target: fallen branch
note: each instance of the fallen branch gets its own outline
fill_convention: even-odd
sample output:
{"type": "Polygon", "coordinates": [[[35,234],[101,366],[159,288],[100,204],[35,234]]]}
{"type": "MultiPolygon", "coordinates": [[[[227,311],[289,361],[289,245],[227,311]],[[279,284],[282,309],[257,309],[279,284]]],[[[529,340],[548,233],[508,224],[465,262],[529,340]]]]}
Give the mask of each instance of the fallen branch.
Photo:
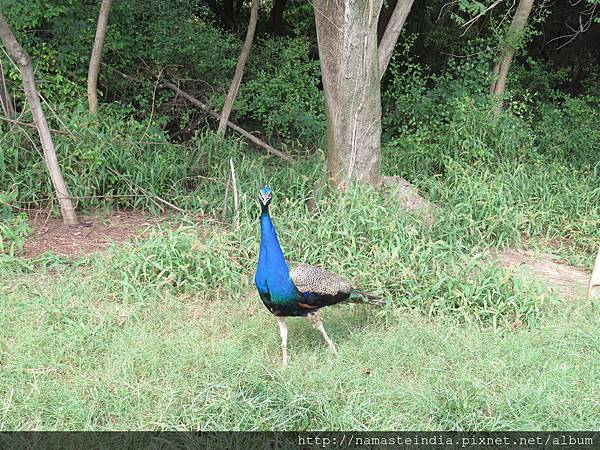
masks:
{"type": "MultiPolygon", "coordinates": [[[[0,116],[0,120],[3,121],[16,125],[23,126],[31,128],[36,128],[36,125],[32,123],[20,121],[18,120],[0,116]]],[[[69,133],[65,131],[59,130],[54,129],[50,128],[50,131],[54,133],[63,134],[68,135],[69,133]]]]}
{"type": "Polygon", "coordinates": [[[591,299],[597,296],[600,296],[600,249],[599,249],[592,272],[590,279],[589,287],[587,297],[591,299]]]}
{"type": "MultiPolygon", "coordinates": [[[[289,162],[293,162],[292,158],[288,155],[274,148],[265,142],[256,137],[232,122],[228,121],[227,126],[231,129],[237,132],[255,144],[265,149],[269,153],[279,157],[289,162]]],[[[212,110],[204,103],[182,90],[174,84],[169,82],[161,83],[162,87],[168,88],[180,95],[191,103],[206,111],[209,115],[217,120],[220,120],[220,114],[212,110]]]]}
{"type": "Polygon", "coordinates": [[[157,207],[162,210],[162,208],[158,205],[154,199],[175,210],[181,213],[186,213],[186,211],[164,199],[155,194],[148,191],[141,186],[133,182],[126,177],[122,176],[119,172],[107,166],[107,169],[115,175],[127,183],[133,189],[134,187],[137,188],[149,197],[157,207]]]}
{"type": "MultiPolygon", "coordinates": [[[[256,145],[260,146],[269,153],[279,157],[289,162],[293,162],[292,158],[288,155],[274,148],[268,144],[232,122],[228,121],[226,126],[237,132],[256,145]]],[[[212,117],[218,121],[221,117],[220,114],[213,110],[207,105],[179,88],[177,85],[169,82],[164,82],[157,85],[162,88],[167,88],[173,91],[187,100],[191,103],[207,112],[212,117]]],[[[136,78],[121,72],[115,69],[112,69],[118,74],[129,81],[140,82],[136,78]]]]}
{"type": "Polygon", "coordinates": [[[230,186],[231,176],[231,172],[229,172],[227,179],[224,200],[224,204],[221,218],[221,222],[225,223],[226,218],[227,214],[228,200],[230,186]]]}
{"type": "Polygon", "coordinates": [[[500,3],[501,3],[502,0],[496,0],[495,2],[491,4],[488,8],[479,14],[469,20],[462,25],[462,28],[465,28],[464,32],[460,36],[464,36],[473,24],[480,18],[486,14],[500,3]]]}
{"type": "Polygon", "coordinates": [[[231,177],[233,194],[234,202],[234,213],[236,228],[239,227],[239,211],[238,213],[239,205],[239,200],[238,193],[237,180],[235,171],[232,159],[230,158],[229,163],[230,161],[231,177]]]}

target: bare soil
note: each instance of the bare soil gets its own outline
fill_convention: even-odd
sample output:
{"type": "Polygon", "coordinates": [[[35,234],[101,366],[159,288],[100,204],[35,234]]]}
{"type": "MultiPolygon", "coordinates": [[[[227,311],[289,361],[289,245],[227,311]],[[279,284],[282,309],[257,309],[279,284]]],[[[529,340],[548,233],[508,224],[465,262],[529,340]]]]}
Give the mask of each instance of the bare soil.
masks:
{"type": "Polygon", "coordinates": [[[577,300],[585,298],[590,278],[590,273],[582,268],[571,266],[555,255],[544,253],[537,254],[527,250],[508,249],[491,253],[491,259],[496,261],[499,266],[506,268],[527,279],[533,279],[540,283],[549,291],[553,291],[561,298],[567,300],[577,300]]]}
{"type": "Polygon", "coordinates": [[[106,250],[113,243],[122,243],[142,234],[149,227],[164,220],[160,217],[149,217],[138,211],[120,211],[109,214],[98,213],[90,216],[80,216],[80,225],[73,227],[65,225],[60,218],[50,218],[47,211],[39,210],[30,213],[30,226],[33,231],[24,245],[22,257],[28,258],[38,255],[46,251],[50,251],[66,257],[73,258],[94,252],[106,250]]]}

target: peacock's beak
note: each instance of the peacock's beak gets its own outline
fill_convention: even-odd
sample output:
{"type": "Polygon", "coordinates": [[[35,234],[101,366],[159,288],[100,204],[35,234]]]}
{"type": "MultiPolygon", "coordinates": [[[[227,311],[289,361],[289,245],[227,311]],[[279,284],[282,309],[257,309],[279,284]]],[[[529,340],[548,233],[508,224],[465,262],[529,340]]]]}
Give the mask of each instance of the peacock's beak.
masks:
{"type": "Polygon", "coordinates": [[[269,193],[267,193],[259,192],[259,199],[262,205],[266,205],[271,198],[271,194],[269,193]]]}

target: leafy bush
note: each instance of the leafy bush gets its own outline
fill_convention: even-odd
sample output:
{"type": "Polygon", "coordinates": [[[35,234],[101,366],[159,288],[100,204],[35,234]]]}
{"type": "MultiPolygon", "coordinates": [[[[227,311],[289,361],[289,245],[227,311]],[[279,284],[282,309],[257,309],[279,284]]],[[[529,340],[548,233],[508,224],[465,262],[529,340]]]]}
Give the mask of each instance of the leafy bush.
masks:
{"type": "Polygon", "coordinates": [[[542,116],[535,124],[537,143],[540,153],[546,155],[551,159],[558,159],[564,162],[578,166],[595,166],[599,169],[600,129],[600,98],[588,96],[577,98],[565,96],[562,104],[543,104],[542,116]]]}
{"type": "MultiPolygon", "coordinates": [[[[31,232],[28,221],[28,217],[26,213],[22,212],[18,214],[14,215],[10,209],[6,207],[0,210],[0,254],[7,253],[5,254],[13,255],[21,251],[26,238],[31,232]]],[[[0,195],[0,206],[2,205],[3,201],[2,195],[0,195]]]]}
{"type": "Polygon", "coordinates": [[[518,114],[520,104],[514,102],[512,108],[496,118],[493,111],[494,102],[484,91],[480,80],[475,83],[467,74],[471,71],[479,76],[479,71],[465,63],[464,67],[451,69],[441,77],[426,76],[426,69],[419,64],[409,63],[401,73],[392,67],[392,81],[384,95],[385,113],[384,125],[386,129],[387,138],[384,144],[384,167],[387,173],[402,175],[411,179],[445,172],[447,164],[452,160],[473,163],[485,161],[491,163],[507,158],[519,160],[534,153],[534,135],[529,122],[518,114]],[[479,83],[479,90],[474,89],[479,83]]]}
{"type": "Polygon", "coordinates": [[[249,61],[247,74],[235,104],[235,113],[237,117],[246,117],[260,122],[270,136],[283,138],[287,141],[298,138],[304,145],[311,146],[322,142],[325,134],[324,106],[322,93],[318,88],[320,81],[320,73],[319,62],[309,57],[309,42],[302,38],[273,38],[257,43],[257,49],[249,61]]]}
{"type": "MultiPolygon", "coordinates": [[[[235,153],[239,147],[239,142],[232,140],[223,141],[212,133],[199,133],[194,146],[177,146],[169,143],[164,132],[154,123],[142,123],[126,117],[117,105],[107,106],[102,110],[102,120],[88,113],[84,105],[80,104],[62,123],[76,134],[55,134],[54,141],[61,166],[72,196],[78,198],[77,204],[84,209],[102,205],[125,208],[141,208],[156,211],[164,206],[154,196],[167,197],[184,207],[203,208],[202,198],[194,194],[198,186],[198,180],[209,173],[213,176],[217,156],[226,155],[228,146],[235,153]]],[[[45,206],[54,195],[45,164],[36,147],[32,147],[38,138],[32,130],[15,128],[3,135],[0,125],[0,138],[9,145],[0,149],[0,190],[10,192],[15,201],[45,206]]],[[[227,166],[228,161],[219,159],[218,164],[223,167],[227,166]]],[[[222,182],[227,178],[223,169],[222,182]]]]}

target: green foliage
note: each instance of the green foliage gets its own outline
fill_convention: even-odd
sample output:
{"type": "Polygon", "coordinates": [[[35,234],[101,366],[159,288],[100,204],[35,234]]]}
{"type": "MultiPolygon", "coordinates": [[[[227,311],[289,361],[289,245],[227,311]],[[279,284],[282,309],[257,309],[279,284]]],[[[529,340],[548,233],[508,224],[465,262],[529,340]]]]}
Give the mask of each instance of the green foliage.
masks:
{"type": "MultiPolygon", "coordinates": [[[[27,214],[23,213],[13,215],[9,208],[4,208],[0,210],[0,254],[6,254],[13,255],[20,252],[26,239],[30,232],[27,214]]],[[[0,197],[0,202],[3,200],[0,197]]]]}
{"type": "Polygon", "coordinates": [[[137,0],[125,2],[115,2],[112,18],[117,44],[113,62],[121,68],[136,66],[139,60],[143,60],[154,69],[158,68],[167,69],[170,75],[178,74],[199,79],[210,86],[221,86],[229,82],[242,44],[234,36],[225,33],[210,24],[210,17],[204,4],[182,0],[175,0],[167,2],[156,0],[137,0]]]}
{"type": "Polygon", "coordinates": [[[599,169],[600,129],[600,98],[588,96],[576,98],[565,96],[561,103],[543,105],[544,110],[541,120],[537,121],[535,127],[537,142],[540,152],[552,159],[557,159],[569,164],[584,166],[599,169]]]}
{"type": "MultiPolygon", "coordinates": [[[[522,120],[528,107],[528,97],[512,98],[509,110],[496,121],[493,111],[494,104],[487,92],[490,58],[484,54],[465,60],[449,60],[445,72],[437,76],[430,73],[428,68],[409,56],[415,37],[409,35],[403,43],[402,51],[390,66],[390,83],[383,94],[384,128],[387,133],[384,149],[384,166],[388,172],[402,174],[411,178],[417,175],[443,173],[450,160],[472,163],[483,161],[490,163],[503,158],[520,159],[528,154],[534,139],[530,124],[522,120]]],[[[471,50],[475,51],[478,47],[474,45],[471,50]]]]}
{"type": "MultiPolygon", "coordinates": [[[[435,202],[445,205],[450,219],[463,224],[454,228],[461,231],[456,234],[458,241],[474,245],[482,240],[491,241],[500,246],[513,245],[521,240],[534,238],[559,245],[563,239],[567,250],[582,255],[592,255],[600,245],[600,210],[597,206],[600,202],[600,192],[597,175],[583,170],[574,169],[559,162],[552,163],[543,160],[515,164],[500,162],[497,168],[479,164],[474,166],[461,163],[452,163],[443,179],[430,178],[422,182],[435,202]]],[[[445,227],[442,221],[439,226],[445,227]]]]}
{"type": "MultiPolygon", "coordinates": [[[[101,121],[95,116],[88,113],[81,103],[71,114],[62,121],[68,129],[75,130],[75,134],[55,134],[54,141],[63,172],[72,196],[79,200],[78,204],[85,208],[91,208],[103,205],[125,208],[143,208],[156,212],[164,206],[156,200],[155,195],[164,196],[185,207],[202,209],[206,204],[196,192],[198,180],[209,174],[209,169],[214,169],[217,155],[223,156],[222,141],[212,133],[199,134],[194,146],[176,146],[168,142],[164,132],[153,122],[142,123],[126,117],[117,105],[103,108],[101,121]]],[[[36,136],[32,130],[17,127],[3,135],[0,127],[0,136],[8,145],[0,150],[0,191],[10,192],[11,197],[21,204],[47,206],[48,200],[53,197],[53,191],[44,162],[40,155],[36,136]]],[[[238,141],[225,141],[234,150],[239,147],[238,141]]],[[[222,166],[228,165],[226,160],[219,160],[222,166]]]]}
{"type": "Polygon", "coordinates": [[[309,55],[309,42],[302,38],[289,39],[283,38],[272,38],[256,44],[259,50],[253,54],[249,63],[248,72],[235,105],[235,115],[258,121],[270,136],[282,138],[288,141],[298,139],[305,145],[316,145],[323,140],[325,133],[324,106],[322,93],[318,88],[320,80],[319,62],[311,59],[309,55]]]}
{"type": "MultiPolygon", "coordinates": [[[[95,21],[93,9],[87,7],[77,0],[55,0],[45,1],[35,0],[24,2],[17,0],[0,0],[0,9],[5,14],[10,26],[21,44],[29,54],[35,67],[38,88],[52,105],[82,95],[84,91],[87,63],[95,30],[95,21]]],[[[8,61],[4,53],[0,53],[7,77],[20,84],[20,71],[8,61]]],[[[106,40],[110,43],[110,37],[106,40]]]]}

